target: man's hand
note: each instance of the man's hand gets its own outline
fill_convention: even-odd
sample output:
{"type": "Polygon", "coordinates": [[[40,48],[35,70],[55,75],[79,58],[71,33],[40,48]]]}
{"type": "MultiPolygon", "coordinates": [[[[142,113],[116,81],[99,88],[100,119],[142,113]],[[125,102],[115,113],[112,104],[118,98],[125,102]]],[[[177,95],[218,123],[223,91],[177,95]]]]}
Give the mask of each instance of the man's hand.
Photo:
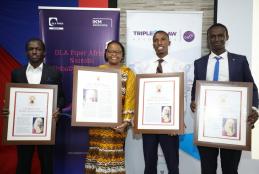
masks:
{"type": "Polygon", "coordinates": [[[10,116],[9,115],[9,109],[7,108],[3,108],[1,111],[0,115],[6,117],[10,116]]]}
{"type": "Polygon", "coordinates": [[[252,112],[251,113],[248,117],[247,121],[251,129],[255,128],[254,127],[255,122],[258,120],[258,113],[256,109],[254,108],[252,108],[252,112]]]}
{"type": "Polygon", "coordinates": [[[192,112],[196,112],[196,105],[195,101],[192,101],[190,105],[190,109],[191,107],[192,112]]]}
{"type": "Polygon", "coordinates": [[[60,109],[58,107],[55,111],[54,113],[53,111],[52,118],[56,120],[54,121],[58,121],[60,112],[60,109]]]}

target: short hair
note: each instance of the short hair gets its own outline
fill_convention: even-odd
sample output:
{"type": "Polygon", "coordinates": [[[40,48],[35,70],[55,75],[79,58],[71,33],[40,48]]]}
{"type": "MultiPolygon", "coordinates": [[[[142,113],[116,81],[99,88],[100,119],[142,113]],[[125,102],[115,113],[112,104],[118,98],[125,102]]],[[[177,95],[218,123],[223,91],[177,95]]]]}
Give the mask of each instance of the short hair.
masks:
{"type": "Polygon", "coordinates": [[[108,59],[106,56],[107,50],[110,45],[116,43],[114,44],[118,44],[121,48],[122,52],[122,60],[124,60],[125,53],[125,49],[123,45],[121,45],[123,44],[118,41],[114,40],[110,41],[106,44],[106,47],[104,53],[104,58],[107,63],[108,59]]]}
{"type": "Polygon", "coordinates": [[[229,37],[228,32],[228,30],[226,26],[220,23],[216,23],[212,25],[208,28],[207,33],[207,37],[209,33],[212,28],[216,27],[220,27],[224,28],[226,32],[226,36],[229,37]]]}
{"type": "Polygon", "coordinates": [[[31,38],[26,42],[25,47],[25,51],[28,51],[28,46],[30,42],[35,41],[39,42],[41,45],[44,52],[45,52],[45,48],[46,50],[44,42],[40,39],[38,38],[31,38]]]}
{"type": "Polygon", "coordinates": [[[159,30],[155,32],[153,36],[153,41],[155,37],[158,33],[162,33],[166,35],[169,41],[169,37],[168,33],[162,30],[159,30]]]}

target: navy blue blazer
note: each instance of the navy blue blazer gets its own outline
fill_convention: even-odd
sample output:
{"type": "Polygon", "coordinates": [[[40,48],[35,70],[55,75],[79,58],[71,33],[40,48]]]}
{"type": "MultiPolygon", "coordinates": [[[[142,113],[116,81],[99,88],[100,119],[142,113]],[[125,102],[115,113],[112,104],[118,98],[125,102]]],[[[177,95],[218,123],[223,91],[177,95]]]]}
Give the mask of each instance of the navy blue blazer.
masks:
{"type": "MultiPolygon", "coordinates": [[[[249,66],[246,56],[230,53],[228,52],[229,73],[229,81],[242,82],[253,82],[253,101],[252,105],[256,107],[258,107],[258,90],[256,85],[254,82],[249,66]]],[[[207,67],[209,55],[207,55],[195,60],[194,65],[194,79],[192,89],[192,94],[191,98],[193,102],[195,100],[196,80],[206,80],[207,67]]]]}
{"type": "MultiPolygon", "coordinates": [[[[43,64],[42,76],[41,79],[40,84],[49,84],[58,85],[58,92],[57,107],[61,108],[60,109],[64,107],[65,101],[64,92],[63,94],[62,86],[61,73],[57,71],[52,67],[45,64],[43,64]]],[[[27,76],[26,78],[26,73],[27,65],[25,66],[23,66],[12,71],[11,78],[11,82],[14,83],[28,83],[27,76]]]]}

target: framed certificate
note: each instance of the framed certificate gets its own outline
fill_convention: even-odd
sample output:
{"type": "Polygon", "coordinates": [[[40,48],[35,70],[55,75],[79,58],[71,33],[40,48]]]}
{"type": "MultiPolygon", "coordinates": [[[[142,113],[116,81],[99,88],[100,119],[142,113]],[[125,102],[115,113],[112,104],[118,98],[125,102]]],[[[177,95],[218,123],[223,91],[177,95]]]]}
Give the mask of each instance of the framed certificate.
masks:
{"type": "Polygon", "coordinates": [[[121,114],[121,76],[119,70],[111,69],[104,69],[96,67],[78,66],[74,66],[73,83],[73,90],[72,113],[72,126],[77,126],[100,127],[112,127],[118,125],[122,122],[121,114]]]}
{"type": "Polygon", "coordinates": [[[162,74],[138,74],[136,77],[137,81],[136,86],[136,105],[135,109],[134,128],[135,133],[160,134],[182,134],[184,131],[184,73],[164,73],[162,74]]]}
{"type": "Polygon", "coordinates": [[[217,147],[223,148],[245,150],[250,150],[251,144],[251,133],[247,122],[247,118],[251,109],[252,103],[252,92],[253,84],[248,82],[223,82],[201,81],[196,81],[196,102],[197,108],[195,120],[195,128],[194,132],[195,140],[195,144],[202,146],[217,147]]]}
{"type": "Polygon", "coordinates": [[[55,144],[55,134],[56,124],[55,119],[52,118],[52,113],[56,110],[57,102],[57,92],[58,88],[57,85],[44,85],[13,83],[9,83],[6,85],[5,100],[5,106],[9,111],[9,116],[4,119],[5,121],[3,135],[3,144],[15,144],[19,145],[34,144],[55,144]]]}

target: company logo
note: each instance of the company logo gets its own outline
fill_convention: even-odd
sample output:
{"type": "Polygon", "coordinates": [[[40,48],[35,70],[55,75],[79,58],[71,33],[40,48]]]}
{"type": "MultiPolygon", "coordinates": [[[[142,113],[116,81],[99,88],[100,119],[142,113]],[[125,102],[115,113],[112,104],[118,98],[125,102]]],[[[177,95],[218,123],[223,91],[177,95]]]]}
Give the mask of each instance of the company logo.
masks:
{"type": "MultiPolygon", "coordinates": [[[[145,30],[147,31],[141,30],[135,30],[134,32],[133,30],[133,35],[136,36],[152,36],[153,37],[154,33],[155,35],[156,30],[152,31],[145,30]]],[[[178,34],[177,33],[176,31],[170,31],[166,33],[170,36],[168,37],[174,37],[178,34]]]]}
{"type": "Polygon", "coordinates": [[[191,31],[187,31],[183,34],[183,38],[186,42],[190,42],[194,40],[195,36],[193,32],[191,31]]]}
{"type": "Polygon", "coordinates": [[[57,17],[49,17],[49,30],[64,30],[64,23],[60,21],[59,21],[57,17]]]}
{"type": "Polygon", "coordinates": [[[112,19],[110,18],[93,18],[92,21],[92,26],[95,27],[111,27],[112,29],[112,19]]]}
{"type": "MultiPolygon", "coordinates": [[[[130,39],[133,40],[137,40],[148,41],[148,42],[152,41],[153,36],[157,30],[133,30],[129,32],[131,33],[131,35],[130,39]]],[[[171,40],[176,41],[174,40],[179,40],[179,36],[178,31],[168,31],[167,33],[170,39],[171,40]]]]}

